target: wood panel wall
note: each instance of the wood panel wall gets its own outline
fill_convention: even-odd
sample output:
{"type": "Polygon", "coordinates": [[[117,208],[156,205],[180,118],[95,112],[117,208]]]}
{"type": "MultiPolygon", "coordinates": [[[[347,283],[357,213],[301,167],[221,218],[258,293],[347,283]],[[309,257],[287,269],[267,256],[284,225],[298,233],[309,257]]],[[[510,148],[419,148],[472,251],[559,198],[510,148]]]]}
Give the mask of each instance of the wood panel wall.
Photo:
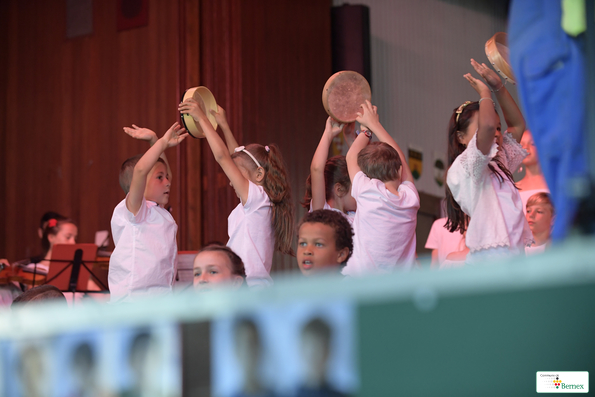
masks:
{"type": "MultiPolygon", "coordinates": [[[[72,217],[79,226],[79,242],[92,242],[96,230],[109,230],[112,211],[124,195],[118,184],[119,167],[126,158],[145,151],[148,145],[127,136],[121,129],[133,123],[154,129],[160,136],[178,117],[176,104],[179,100],[178,2],[150,0],[148,26],[120,32],[116,29],[116,2],[93,2],[93,34],[71,39],[66,38],[66,2],[62,0],[32,1],[33,0],[3,2],[7,34],[3,36],[2,77],[8,79],[3,93],[2,144],[2,229],[4,236],[0,242],[0,255],[16,260],[40,252],[40,243],[36,233],[40,216],[47,210],[53,210],[72,217]]],[[[175,185],[179,184],[176,151],[170,149],[167,154],[172,164],[174,180],[171,202],[175,219],[180,220],[180,195],[175,185]]]]}
{"type": "MultiPolygon", "coordinates": [[[[93,2],[93,35],[66,40],[66,13],[64,0],[13,0],[0,3],[0,49],[3,61],[0,65],[0,114],[1,118],[0,155],[0,209],[3,213],[0,225],[0,255],[15,260],[38,253],[41,247],[35,232],[40,216],[49,209],[71,216],[79,226],[79,242],[92,242],[96,230],[108,229],[113,208],[125,196],[118,184],[119,167],[126,158],[145,151],[148,146],[125,135],[121,128],[134,123],[154,129],[160,135],[178,118],[177,105],[185,88],[200,85],[207,85],[228,114],[230,124],[240,143],[277,143],[283,152],[291,179],[297,221],[304,212],[299,206],[310,161],[322,132],[326,116],[321,104],[321,90],[331,73],[330,42],[330,0],[279,1],[209,0],[149,1],[149,26],[120,32],[116,28],[116,2],[93,2]]],[[[178,241],[181,249],[194,250],[210,241],[227,241],[227,216],[239,202],[205,141],[188,138],[180,147],[167,152],[174,174],[170,203],[179,226],[178,241]]],[[[278,269],[295,266],[295,259],[277,256],[278,269]]]]}

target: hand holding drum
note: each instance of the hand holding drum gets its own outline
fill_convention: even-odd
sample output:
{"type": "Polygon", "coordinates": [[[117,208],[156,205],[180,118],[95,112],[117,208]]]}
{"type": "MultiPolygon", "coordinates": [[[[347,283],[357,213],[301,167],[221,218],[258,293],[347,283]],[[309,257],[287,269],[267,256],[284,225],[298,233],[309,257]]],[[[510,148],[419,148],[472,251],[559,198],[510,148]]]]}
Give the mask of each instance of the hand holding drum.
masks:
{"type": "MultiPolygon", "coordinates": [[[[198,104],[203,113],[204,113],[215,130],[216,130],[218,125],[214,115],[211,112],[211,110],[217,112],[218,109],[216,101],[212,93],[207,87],[200,86],[198,87],[194,87],[187,89],[183,97],[182,103],[189,99],[194,99],[198,104]]],[[[182,122],[185,128],[192,137],[197,138],[204,138],[205,136],[199,123],[195,121],[191,115],[184,113],[182,116],[182,122]]]]}
{"type": "Polygon", "coordinates": [[[331,118],[340,123],[346,124],[354,122],[356,120],[358,112],[361,112],[361,105],[367,101],[371,101],[371,90],[369,84],[365,78],[357,72],[351,71],[340,71],[331,76],[327,81],[323,89],[322,96],[322,100],[324,108],[331,118]]]}

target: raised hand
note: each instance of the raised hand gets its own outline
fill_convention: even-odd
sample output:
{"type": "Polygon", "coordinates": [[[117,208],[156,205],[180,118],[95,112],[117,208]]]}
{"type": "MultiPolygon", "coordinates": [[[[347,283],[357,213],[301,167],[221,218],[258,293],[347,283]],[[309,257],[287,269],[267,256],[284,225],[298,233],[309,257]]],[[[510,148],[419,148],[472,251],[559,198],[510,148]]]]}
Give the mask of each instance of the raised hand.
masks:
{"type": "Polygon", "coordinates": [[[147,128],[138,127],[137,125],[133,124],[132,127],[123,127],[124,132],[133,138],[145,141],[154,142],[157,140],[157,136],[155,132],[147,128]]]}
{"type": "Polygon", "coordinates": [[[493,90],[497,91],[502,88],[503,84],[500,78],[496,72],[490,68],[484,63],[480,64],[473,59],[470,60],[471,64],[476,71],[486,82],[489,87],[493,90]]]}
{"type": "Polygon", "coordinates": [[[362,127],[368,128],[375,123],[379,123],[379,118],[377,112],[377,107],[372,105],[370,101],[366,100],[361,106],[362,112],[358,112],[357,115],[356,121],[358,121],[362,127]]]}
{"type": "Polygon", "coordinates": [[[168,129],[161,139],[166,143],[168,148],[173,147],[177,145],[183,141],[188,135],[188,134],[184,128],[180,126],[179,122],[176,122],[168,129]]]}
{"type": "Polygon", "coordinates": [[[229,128],[229,126],[226,115],[226,111],[222,107],[218,105],[217,107],[217,111],[213,110],[210,111],[213,116],[214,116],[217,123],[222,129],[225,128],[229,128]]]}
{"type": "Polygon", "coordinates": [[[464,74],[464,78],[468,80],[472,88],[474,88],[481,98],[490,98],[491,94],[490,90],[486,84],[482,81],[472,76],[471,73],[464,74]]]}
{"type": "Polygon", "coordinates": [[[330,134],[330,138],[334,138],[340,134],[343,129],[344,125],[343,124],[336,121],[330,117],[328,117],[326,121],[325,129],[324,133],[326,134],[330,134]]]}
{"type": "Polygon", "coordinates": [[[190,98],[179,104],[178,108],[179,112],[185,114],[189,114],[197,123],[202,118],[207,118],[204,112],[196,100],[192,98],[190,98]]]}

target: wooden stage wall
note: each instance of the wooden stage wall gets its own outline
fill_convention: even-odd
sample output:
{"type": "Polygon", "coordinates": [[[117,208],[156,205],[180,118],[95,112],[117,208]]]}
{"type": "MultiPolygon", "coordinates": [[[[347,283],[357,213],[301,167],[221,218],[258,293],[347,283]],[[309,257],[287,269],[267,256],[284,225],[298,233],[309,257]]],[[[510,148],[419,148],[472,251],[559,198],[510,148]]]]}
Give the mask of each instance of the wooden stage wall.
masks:
{"type": "MultiPolygon", "coordinates": [[[[128,137],[121,129],[134,123],[154,129],[160,135],[178,118],[177,105],[184,89],[196,85],[207,85],[227,112],[232,129],[241,143],[277,143],[284,154],[292,181],[297,220],[304,213],[298,206],[312,155],[324,126],[325,116],[320,100],[322,88],[331,71],[330,46],[330,0],[294,1],[203,0],[149,1],[148,26],[118,32],[116,26],[117,2],[93,2],[93,34],[66,39],[66,1],[10,1],[0,2],[0,134],[0,212],[0,256],[14,261],[40,252],[40,244],[36,232],[40,216],[49,209],[73,217],[79,227],[79,242],[92,242],[95,231],[109,229],[113,208],[125,196],[118,184],[119,167],[126,158],[145,151],[148,145],[128,137]]],[[[180,147],[167,152],[174,174],[170,203],[179,228],[178,241],[181,250],[195,250],[207,241],[227,241],[227,216],[238,201],[205,142],[188,138],[180,147]]],[[[277,257],[280,268],[293,267],[294,259],[277,257]]]]}

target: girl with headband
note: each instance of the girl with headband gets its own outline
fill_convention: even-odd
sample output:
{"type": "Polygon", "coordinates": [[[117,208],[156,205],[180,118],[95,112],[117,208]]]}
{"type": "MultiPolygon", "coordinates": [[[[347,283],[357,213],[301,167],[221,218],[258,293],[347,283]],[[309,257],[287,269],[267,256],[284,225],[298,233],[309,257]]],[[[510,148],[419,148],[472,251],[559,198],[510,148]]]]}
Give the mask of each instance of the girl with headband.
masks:
{"type": "Polygon", "coordinates": [[[239,147],[228,125],[224,110],[220,107],[213,113],[225,136],[226,144],[213,128],[202,109],[194,99],[188,99],[179,105],[179,111],[190,115],[201,127],[217,162],[221,165],[241,201],[228,218],[228,228],[229,240],[227,244],[244,262],[248,286],[267,286],[273,283],[270,274],[274,251],[278,250],[285,254],[295,255],[291,247],[294,230],[293,206],[291,198],[291,191],[285,166],[279,149],[274,145],[266,146],[255,144],[239,147]]]}
{"type": "Polygon", "coordinates": [[[476,264],[488,260],[524,253],[524,247],[531,243],[532,236],[523,212],[523,205],[517,188],[514,183],[510,170],[516,170],[527,154],[519,143],[525,129],[525,122],[518,107],[496,73],[483,64],[479,64],[471,58],[471,65],[487,84],[468,73],[463,75],[481,98],[476,102],[466,102],[454,110],[449,122],[448,135],[448,154],[450,167],[447,176],[446,196],[448,220],[445,226],[450,232],[459,231],[466,234],[466,244],[470,251],[466,259],[467,264],[476,264]],[[502,135],[500,120],[495,108],[490,89],[494,91],[497,100],[501,107],[508,129],[502,135]]]}

